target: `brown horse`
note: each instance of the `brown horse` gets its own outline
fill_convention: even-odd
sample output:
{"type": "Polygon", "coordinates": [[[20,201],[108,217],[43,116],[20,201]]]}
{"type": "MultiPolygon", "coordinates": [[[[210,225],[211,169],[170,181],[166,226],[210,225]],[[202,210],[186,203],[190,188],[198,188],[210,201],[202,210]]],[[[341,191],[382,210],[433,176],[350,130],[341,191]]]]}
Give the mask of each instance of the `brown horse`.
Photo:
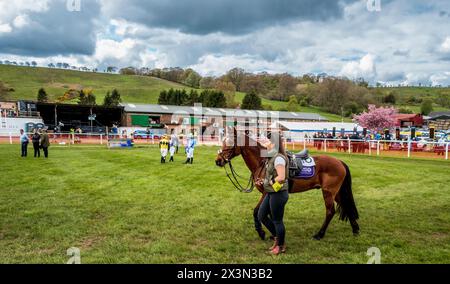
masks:
{"type": "MultiPolygon", "coordinates": [[[[359,235],[358,212],[354,200],[352,190],[352,183],[351,174],[348,166],[343,162],[333,157],[327,156],[319,156],[314,157],[316,164],[316,173],[311,179],[289,179],[289,193],[305,192],[314,189],[322,189],[323,198],[325,202],[326,214],[325,220],[318,233],[312,237],[318,241],[324,237],[329,224],[336,212],[340,213],[340,218],[343,222],[349,220],[354,234],[359,235]],[[337,204],[337,211],[335,208],[335,201],[337,204]]],[[[227,163],[231,164],[231,160],[237,156],[242,155],[245,163],[251,172],[253,181],[259,191],[263,194],[254,211],[254,216],[255,228],[262,240],[265,240],[265,232],[258,218],[258,214],[259,208],[266,194],[262,186],[258,185],[257,181],[263,180],[265,175],[265,167],[268,159],[261,157],[261,152],[266,149],[259,143],[245,134],[238,134],[234,128],[234,142],[230,143],[224,140],[222,148],[219,152],[216,161],[216,165],[223,168],[227,163]]],[[[282,142],[280,144],[280,152],[285,153],[282,142]]]]}

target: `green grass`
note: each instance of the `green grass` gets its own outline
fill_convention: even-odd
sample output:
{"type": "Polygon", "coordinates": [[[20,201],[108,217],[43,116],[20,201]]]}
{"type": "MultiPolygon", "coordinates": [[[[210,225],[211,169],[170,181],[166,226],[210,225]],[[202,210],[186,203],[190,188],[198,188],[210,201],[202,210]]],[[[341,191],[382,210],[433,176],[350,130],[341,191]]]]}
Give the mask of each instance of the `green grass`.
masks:
{"type": "MultiPolygon", "coordinates": [[[[0,65],[0,80],[16,90],[8,94],[8,100],[15,100],[24,99],[35,100],[37,97],[37,93],[40,87],[45,88],[51,101],[55,101],[59,97],[72,88],[81,89],[79,88],[92,89],[98,104],[102,104],[104,97],[108,91],[112,91],[114,88],[118,89],[124,102],[134,103],[157,104],[160,91],[170,89],[170,88],[191,90],[191,88],[172,82],[148,76],[133,76],[74,71],[58,69],[25,67],[21,66],[0,65]]],[[[404,87],[402,88],[381,88],[382,92],[387,93],[390,91],[395,90],[401,98],[411,95],[421,98],[429,97],[434,99],[440,91],[449,92],[450,88],[430,88],[404,87]]],[[[300,112],[318,113],[332,122],[337,122],[342,120],[341,116],[326,112],[317,107],[309,106],[311,107],[301,107],[300,112]]],[[[270,105],[275,110],[287,109],[287,102],[264,99],[263,97],[262,101],[263,105],[270,105]]],[[[235,97],[237,102],[242,102],[245,94],[241,92],[237,92],[235,97]]],[[[408,105],[400,106],[408,108],[416,112],[420,112],[420,106],[408,105]]],[[[434,111],[444,111],[448,109],[435,105],[434,111]]],[[[344,118],[344,122],[351,122],[351,118],[344,118]]]]}
{"type": "MultiPolygon", "coordinates": [[[[415,113],[421,113],[421,104],[408,104],[407,99],[411,97],[415,97],[417,99],[423,99],[421,100],[429,99],[433,101],[438,97],[440,93],[450,93],[450,87],[437,88],[435,87],[391,87],[387,88],[381,88],[377,89],[380,90],[386,95],[390,92],[395,92],[397,95],[397,105],[394,106],[397,108],[405,108],[409,109],[415,113]]],[[[449,111],[449,109],[441,106],[433,102],[433,111],[449,111]]]]}
{"type": "MultiPolygon", "coordinates": [[[[195,165],[181,165],[184,156],[178,155],[174,164],[160,165],[157,148],[140,148],[129,150],[111,150],[85,147],[65,148],[51,147],[49,160],[18,157],[19,146],[2,145],[0,149],[0,181],[0,263],[67,263],[66,250],[71,247],[81,248],[81,263],[366,263],[368,259],[366,253],[368,248],[375,246],[381,249],[383,263],[450,263],[450,234],[448,227],[450,220],[450,163],[438,160],[414,160],[342,155],[337,156],[349,164],[353,174],[354,193],[360,214],[361,236],[353,237],[349,224],[334,219],[325,238],[320,242],[310,239],[322,223],[325,211],[321,193],[316,190],[291,196],[286,209],[286,217],[288,253],[279,257],[272,257],[265,252],[270,243],[258,240],[253,228],[252,211],[259,197],[259,193],[243,194],[233,189],[223,170],[214,166],[216,147],[200,147],[196,150],[195,165]]],[[[236,168],[241,173],[246,173],[241,158],[236,159],[236,168]]]]}
{"type": "Polygon", "coordinates": [[[450,87],[437,88],[435,87],[389,87],[385,88],[379,88],[379,90],[381,90],[386,93],[388,93],[392,91],[394,91],[398,94],[404,96],[414,96],[418,98],[431,97],[435,97],[441,92],[447,93],[450,92],[450,87]]]}
{"type": "Polygon", "coordinates": [[[122,99],[126,102],[143,103],[152,104],[157,103],[160,91],[171,88],[186,89],[191,89],[182,85],[152,77],[144,76],[129,76],[113,74],[108,74],[45,68],[18,67],[16,66],[0,65],[0,80],[16,90],[8,95],[10,99],[14,100],[23,99],[36,99],[39,88],[43,87],[49,95],[49,99],[53,101],[62,95],[71,88],[78,88],[93,89],[93,92],[96,96],[98,105],[102,103],[107,91],[112,91],[115,87],[121,93],[122,99]]]}
{"type": "MultiPolygon", "coordinates": [[[[16,90],[8,95],[8,99],[12,100],[27,99],[36,100],[38,89],[42,87],[48,92],[50,101],[54,101],[71,88],[81,89],[79,88],[92,89],[96,97],[97,103],[101,104],[107,92],[111,91],[115,88],[118,89],[124,102],[136,103],[157,104],[160,92],[171,88],[191,90],[192,89],[183,85],[152,77],[144,76],[132,76],[86,72],[45,68],[35,68],[19,66],[0,65],[0,80],[16,90]]],[[[332,121],[341,121],[341,117],[337,115],[331,114],[314,107],[302,107],[299,111],[304,112],[317,113],[332,121]]],[[[263,105],[271,105],[274,110],[286,109],[287,102],[269,100],[262,98],[263,105]]],[[[235,98],[237,102],[242,102],[246,93],[237,92],[235,98]]],[[[344,121],[351,121],[347,117],[344,121]]]]}
{"type": "MultiPolygon", "coordinates": [[[[305,107],[301,106],[303,107],[300,107],[299,112],[311,113],[316,113],[322,116],[332,122],[338,122],[342,121],[342,117],[322,110],[318,107],[311,106],[305,107]]],[[[263,106],[266,105],[270,105],[275,110],[283,110],[287,109],[287,102],[281,101],[271,100],[264,98],[262,98],[262,102],[263,106]]],[[[236,101],[242,101],[246,93],[238,92],[235,94],[236,101]]],[[[353,121],[349,118],[344,117],[344,122],[350,122],[353,121]]]]}
{"type": "MultiPolygon", "coordinates": [[[[397,105],[395,106],[397,109],[404,108],[408,109],[415,113],[421,113],[421,106],[419,105],[397,105]]],[[[433,112],[448,111],[450,110],[446,108],[435,104],[433,106],[433,112]]]]}

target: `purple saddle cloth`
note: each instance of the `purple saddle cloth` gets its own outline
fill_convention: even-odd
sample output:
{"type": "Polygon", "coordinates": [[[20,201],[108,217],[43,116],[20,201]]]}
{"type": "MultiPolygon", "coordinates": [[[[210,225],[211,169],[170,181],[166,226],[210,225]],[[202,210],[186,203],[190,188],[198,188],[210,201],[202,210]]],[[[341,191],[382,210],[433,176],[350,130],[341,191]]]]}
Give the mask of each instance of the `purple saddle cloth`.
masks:
{"type": "Polygon", "coordinates": [[[289,156],[289,177],[292,179],[309,179],[315,176],[316,172],[316,165],[314,159],[308,155],[308,156],[300,158],[294,155],[290,155],[292,156],[289,156]]]}
{"type": "Polygon", "coordinates": [[[312,178],[315,174],[316,170],[315,166],[311,166],[313,167],[304,167],[300,170],[302,171],[297,171],[295,176],[292,178],[299,179],[307,179],[312,178]]]}

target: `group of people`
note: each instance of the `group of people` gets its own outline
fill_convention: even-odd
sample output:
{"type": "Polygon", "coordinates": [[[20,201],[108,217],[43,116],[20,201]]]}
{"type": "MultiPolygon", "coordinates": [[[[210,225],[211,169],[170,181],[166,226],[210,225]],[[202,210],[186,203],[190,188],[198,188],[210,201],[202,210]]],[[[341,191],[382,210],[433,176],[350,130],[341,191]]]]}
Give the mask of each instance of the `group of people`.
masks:
{"type": "Polygon", "coordinates": [[[18,115],[17,111],[15,110],[10,110],[4,109],[6,110],[0,109],[0,116],[3,117],[17,117],[18,115]]]}
{"type": "MultiPolygon", "coordinates": [[[[161,163],[166,163],[167,156],[170,154],[169,162],[174,162],[174,157],[177,152],[178,154],[179,142],[179,138],[173,131],[169,138],[168,134],[163,136],[159,144],[160,151],[161,155],[161,163]]],[[[185,147],[185,151],[187,158],[184,164],[193,164],[194,154],[194,150],[197,143],[194,135],[190,134],[186,141],[185,147]]]]}
{"type": "MultiPolygon", "coordinates": [[[[50,146],[50,140],[48,135],[47,130],[43,129],[44,130],[34,130],[34,132],[32,136],[31,137],[31,142],[33,146],[34,152],[34,157],[38,159],[41,155],[40,151],[42,148],[44,155],[45,158],[48,158],[48,149],[50,146]]],[[[27,157],[28,153],[28,144],[30,143],[30,139],[28,135],[25,133],[23,129],[20,130],[21,153],[21,157],[27,157]]]]}
{"type": "MultiPolygon", "coordinates": [[[[344,134],[340,133],[339,135],[334,135],[331,133],[318,132],[318,133],[313,134],[311,138],[317,140],[325,139],[329,140],[336,139],[334,140],[343,139],[362,140],[366,139],[370,139],[370,135],[366,135],[366,137],[359,133],[353,132],[355,133],[349,134],[344,134]]],[[[305,134],[305,139],[311,139],[308,135],[309,134],[305,134]]]]}

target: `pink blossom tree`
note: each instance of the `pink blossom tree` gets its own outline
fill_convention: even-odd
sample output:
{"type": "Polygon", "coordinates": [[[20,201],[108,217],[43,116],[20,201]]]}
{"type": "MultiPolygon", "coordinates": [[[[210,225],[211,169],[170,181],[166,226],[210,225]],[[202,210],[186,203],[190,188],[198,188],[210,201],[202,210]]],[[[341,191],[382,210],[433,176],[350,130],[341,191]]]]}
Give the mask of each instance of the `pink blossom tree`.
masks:
{"type": "Polygon", "coordinates": [[[369,105],[367,112],[364,112],[359,115],[354,116],[354,121],[363,127],[375,132],[383,131],[385,129],[390,129],[396,126],[396,120],[397,110],[392,107],[380,107],[378,108],[374,105],[369,105]]]}

